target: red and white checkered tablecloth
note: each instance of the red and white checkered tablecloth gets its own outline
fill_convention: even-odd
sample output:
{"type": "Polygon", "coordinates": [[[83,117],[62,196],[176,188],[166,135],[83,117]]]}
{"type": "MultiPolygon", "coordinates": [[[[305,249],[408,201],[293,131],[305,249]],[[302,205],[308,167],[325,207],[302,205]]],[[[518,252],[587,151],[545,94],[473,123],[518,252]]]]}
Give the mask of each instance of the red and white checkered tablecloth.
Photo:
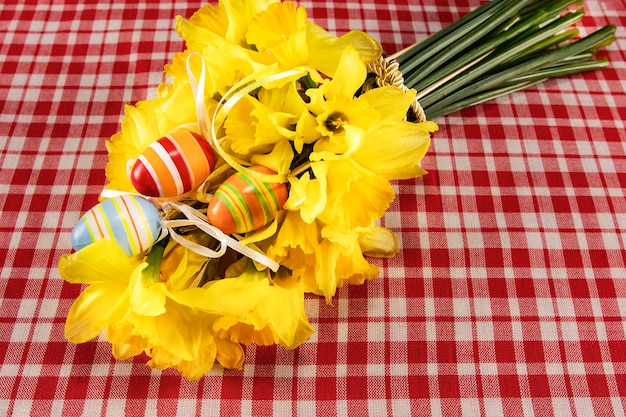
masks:
{"type": "MultiPolygon", "coordinates": [[[[172,28],[176,15],[189,16],[203,3],[186,1],[4,0],[0,12],[0,414],[14,416],[294,415],[581,416],[626,415],[626,0],[587,0],[587,15],[578,26],[584,34],[611,22],[618,26],[617,41],[601,53],[612,61],[606,70],[556,80],[437,120],[440,127],[422,164],[430,173],[418,179],[393,183],[398,196],[381,223],[397,232],[403,249],[395,259],[379,261],[381,276],[363,285],[342,287],[330,306],[322,298],[306,296],[306,312],[317,333],[294,352],[278,347],[247,346],[244,370],[226,370],[217,366],[199,382],[190,382],[174,371],[150,370],[143,359],[115,361],[104,338],[76,346],[63,337],[64,318],[81,287],[63,282],[56,268],[60,254],[71,252],[69,234],[78,217],[95,204],[105,182],[106,140],[119,129],[124,104],[154,96],[165,62],[184,45],[172,28]]],[[[480,0],[331,0],[302,2],[315,22],[338,34],[361,28],[382,42],[387,52],[394,52],[435,31],[479,5],[480,0]]]]}

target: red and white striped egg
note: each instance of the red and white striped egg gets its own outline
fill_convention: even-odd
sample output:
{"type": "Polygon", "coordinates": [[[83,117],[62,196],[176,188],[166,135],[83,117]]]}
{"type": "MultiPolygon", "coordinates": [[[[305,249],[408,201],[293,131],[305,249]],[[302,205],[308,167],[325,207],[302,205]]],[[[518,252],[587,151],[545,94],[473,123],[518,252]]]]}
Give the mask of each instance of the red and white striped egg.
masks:
{"type": "Polygon", "coordinates": [[[200,134],[184,129],[178,129],[152,143],[149,147],[140,155],[130,171],[130,180],[137,191],[145,196],[165,198],[174,197],[187,193],[196,189],[204,182],[214,168],[214,155],[211,146],[200,134]]]}

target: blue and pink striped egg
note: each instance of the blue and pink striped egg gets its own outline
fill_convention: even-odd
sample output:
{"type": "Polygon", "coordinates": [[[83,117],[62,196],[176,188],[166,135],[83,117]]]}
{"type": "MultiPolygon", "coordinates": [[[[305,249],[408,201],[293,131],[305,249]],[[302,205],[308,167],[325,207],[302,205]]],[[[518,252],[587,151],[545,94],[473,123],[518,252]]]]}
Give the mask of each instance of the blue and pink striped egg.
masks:
{"type": "Polygon", "coordinates": [[[161,223],[160,212],[152,203],[141,197],[130,195],[123,195],[106,200],[96,205],[83,215],[71,232],[71,241],[73,248],[77,251],[100,239],[109,239],[117,243],[129,257],[142,253],[151,247],[159,237],[161,232],[161,223]]]}
{"type": "Polygon", "coordinates": [[[166,198],[175,197],[197,189],[206,179],[214,168],[214,155],[210,144],[200,135],[185,129],[179,129],[151,143],[147,149],[140,155],[130,171],[130,180],[137,191],[144,196],[166,198]]]}

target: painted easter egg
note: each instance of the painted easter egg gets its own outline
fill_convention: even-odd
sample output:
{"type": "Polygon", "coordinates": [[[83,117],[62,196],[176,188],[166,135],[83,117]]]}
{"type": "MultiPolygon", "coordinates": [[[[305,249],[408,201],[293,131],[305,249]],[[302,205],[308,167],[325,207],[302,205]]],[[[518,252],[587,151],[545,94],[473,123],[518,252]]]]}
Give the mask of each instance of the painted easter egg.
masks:
{"type": "Polygon", "coordinates": [[[131,169],[130,176],[131,182],[137,191],[141,194],[152,197],[174,197],[196,189],[203,183],[212,171],[214,164],[214,157],[212,149],[208,142],[199,134],[183,129],[178,129],[152,143],[139,157],[131,169]]]}
{"type": "Polygon", "coordinates": [[[74,249],[78,250],[100,239],[109,239],[115,241],[124,251],[129,256],[140,254],[152,246],[159,236],[161,231],[161,221],[159,211],[153,204],[141,197],[130,195],[123,195],[106,200],[96,205],[83,215],[71,232],[71,242],[74,249]]]}
{"type": "MultiPolygon", "coordinates": [[[[277,213],[283,206],[288,197],[287,184],[279,183],[266,183],[242,172],[238,172],[227,179],[217,190],[209,204],[207,212],[207,217],[210,223],[227,234],[236,233],[243,233],[255,230],[268,224],[275,218],[277,213]]],[[[268,168],[260,166],[255,166],[250,168],[264,174],[277,174],[268,168]]]]}

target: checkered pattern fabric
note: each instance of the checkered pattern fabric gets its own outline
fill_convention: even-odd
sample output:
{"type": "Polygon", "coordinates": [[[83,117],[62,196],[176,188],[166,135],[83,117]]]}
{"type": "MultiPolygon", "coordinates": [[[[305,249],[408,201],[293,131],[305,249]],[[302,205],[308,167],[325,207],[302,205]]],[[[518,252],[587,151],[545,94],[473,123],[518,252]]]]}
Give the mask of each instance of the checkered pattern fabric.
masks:
{"type": "MultiPolygon", "coordinates": [[[[4,0],[0,6],[0,371],[0,414],[14,416],[294,415],[575,416],[626,414],[626,128],[626,0],[587,0],[587,16],[578,26],[584,34],[611,22],[618,26],[617,41],[603,53],[612,63],[606,70],[560,79],[436,120],[441,126],[423,163],[429,174],[419,179],[394,183],[397,199],[381,222],[398,233],[403,249],[395,259],[379,261],[382,276],[364,285],[343,287],[329,306],[321,298],[307,297],[305,308],[317,334],[296,350],[248,346],[244,371],[215,369],[199,382],[189,382],[173,371],[155,371],[143,365],[143,360],[115,361],[104,338],[77,346],[63,339],[64,317],[81,288],[62,282],[56,267],[60,255],[70,251],[69,232],[82,213],[94,205],[104,184],[105,140],[118,130],[124,104],[153,96],[167,59],[184,46],[172,28],[176,15],[190,16],[202,3],[182,1],[4,0]]],[[[361,28],[381,41],[386,51],[394,52],[439,29],[482,3],[478,0],[329,0],[303,2],[314,21],[338,34],[361,28]]]]}

